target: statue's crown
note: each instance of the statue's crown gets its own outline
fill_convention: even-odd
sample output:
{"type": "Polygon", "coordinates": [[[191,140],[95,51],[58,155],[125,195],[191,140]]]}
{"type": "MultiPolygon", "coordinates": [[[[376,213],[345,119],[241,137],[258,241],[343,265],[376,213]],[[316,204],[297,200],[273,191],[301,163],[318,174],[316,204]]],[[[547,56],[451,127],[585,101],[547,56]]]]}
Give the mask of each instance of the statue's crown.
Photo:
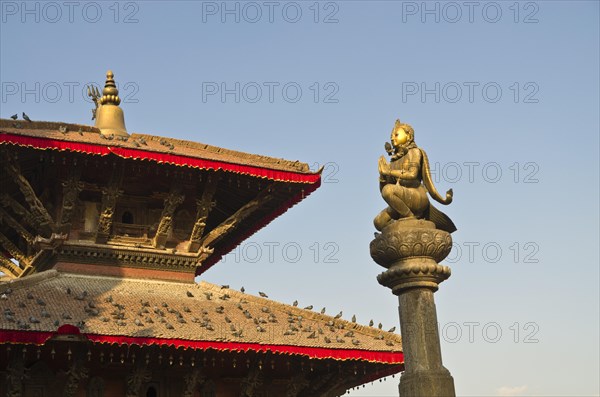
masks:
{"type": "Polygon", "coordinates": [[[399,129],[404,129],[408,134],[412,136],[414,135],[414,131],[411,125],[404,123],[403,123],[398,119],[396,119],[394,127],[392,130],[391,135],[399,129]]]}
{"type": "Polygon", "coordinates": [[[396,119],[395,124],[393,130],[394,131],[396,131],[400,128],[402,128],[402,124],[400,120],[398,119],[396,119]]]}

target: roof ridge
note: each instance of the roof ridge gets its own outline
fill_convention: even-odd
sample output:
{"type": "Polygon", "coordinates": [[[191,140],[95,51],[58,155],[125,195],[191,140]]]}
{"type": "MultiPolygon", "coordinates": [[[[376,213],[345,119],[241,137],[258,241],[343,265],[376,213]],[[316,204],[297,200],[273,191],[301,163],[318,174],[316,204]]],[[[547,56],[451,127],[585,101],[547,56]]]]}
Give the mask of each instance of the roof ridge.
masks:
{"type": "Polygon", "coordinates": [[[97,280],[119,280],[125,282],[152,283],[150,284],[162,284],[182,286],[187,286],[193,288],[199,288],[199,283],[164,279],[144,278],[126,277],[118,276],[100,275],[88,274],[72,272],[68,272],[60,271],[59,275],[63,277],[74,278],[83,278],[97,280]]]}
{"type": "Polygon", "coordinates": [[[305,175],[319,175],[320,171],[313,172],[307,163],[296,160],[291,160],[229,149],[193,141],[140,133],[133,133],[128,137],[118,137],[101,135],[98,128],[84,125],[58,122],[31,121],[0,119],[0,134],[4,133],[18,136],[39,139],[46,139],[100,146],[106,148],[121,148],[125,150],[133,150],[150,153],[155,153],[179,156],[186,158],[214,161],[230,164],[262,168],[270,170],[287,172],[305,175]]]}
{"type": "Polygon", "coordinates": [[[89,132],[100,133],[99,129],[93,126],[82,124],[52,121],[33,121],[29,122],[22,120],[16,120],[0,118],[0,128],[15,128],[14,125],[20,125],[16,128],[21,128],[26,127],[26,129],[45,130],[58,130],[62,127],[67,127],[71,131],[78,131],[80,128],[82,132],[89,132]]]}
{"type": "Polygon", "coordinates": [[[202,280],[199,284],[200,288],[206,288],[218,292],[226,291],[233,298],[242,298],[254,303],[261,304],[272,307],[276,307],[286,312],[292,310],[302,314],[303,318],[324,322],[328,320],[333,321],[341,322],[345,324],[347,329],[361,332],[365,335],[375,337],[383,334],[395,339],[401,343],[401,336],[397,334],[373,327],[352,322],[342,318],[337,319],[333,316],[319,313],[306,309],[297,307],[277,301],[227,288],[202,280]]]}
{"type": "Polygon", "coordinates": [[[242,158],[249,159],[256,159],[258,158],[264,162],[268,163],[281,164],[295,167],[298,172],[311,173],[310,168],[307,163],[302,162],[298,160],[293,161],[282,158],[275,157],[251,153],[222,147],[183,139],[166,137],[142,133],[132,133],[130,138],[135,139],[142,137],[151,141],[162,142],[171,142],[181,146],[199,150],[204,150],[213,153],[235,155],[242,158]]]}
{"type": "Polygon", "coordinates": [[[42,282],[59,276],[59,272],[55,269],[51,269],[42,272],[36,273],[26,276],[22,278],[15,279],[4,282],[0,282],[0,294],[3,293],[10,288],[11,289],[19,289],[31,286],[42,282]]]}

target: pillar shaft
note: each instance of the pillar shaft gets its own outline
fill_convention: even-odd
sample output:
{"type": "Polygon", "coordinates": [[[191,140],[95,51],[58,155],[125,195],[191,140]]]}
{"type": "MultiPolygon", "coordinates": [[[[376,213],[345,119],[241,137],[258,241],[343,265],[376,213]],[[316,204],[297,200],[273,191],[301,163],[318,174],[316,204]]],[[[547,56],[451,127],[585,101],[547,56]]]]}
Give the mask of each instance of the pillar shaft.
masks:
{"type": "Polygon", "coordinates": [[[399,311],[405,370],[401,377],[399,391],[401,397],[408,396],[412,397],[455,396],[454,381],[449,371],[443,366],[434,296],[439,284],[450,276],[450,268],[438,264],[450,253],[452,242],[449,233],[435,228],[432,222],[417,220],[408,220],[402,222],[398,221],[387,227],[371,242],[371,256],[379,264],[388,269],[378,276],[379,283],[391,289],[393,294],[397,295],[399,300],[399,311]]]}
{"type": "Polygon", "coordinates": [[[453,379],[450,373],[442,364],[442,360],[436,309],[434,299],[433,290],[426,288],[411,288],[401,292],[399,296],[399,308],[401,331],[403,342],[403,351],[405,359],[405,371],[401,377],[399,389],[401,396],[455,396],[453,379]]]}
{"type": "Polygon", "coordinates": [[[399,297],[399,310],[401,330],[401,334],[403,338],[403,351],[405,359],[405,371],[417,371],[431,369],[438,369],[442,367],[441,352],[437,322],[437,316],[433,293],[430,289],[422,288],[413,288],[402,292],[399,297]]]}

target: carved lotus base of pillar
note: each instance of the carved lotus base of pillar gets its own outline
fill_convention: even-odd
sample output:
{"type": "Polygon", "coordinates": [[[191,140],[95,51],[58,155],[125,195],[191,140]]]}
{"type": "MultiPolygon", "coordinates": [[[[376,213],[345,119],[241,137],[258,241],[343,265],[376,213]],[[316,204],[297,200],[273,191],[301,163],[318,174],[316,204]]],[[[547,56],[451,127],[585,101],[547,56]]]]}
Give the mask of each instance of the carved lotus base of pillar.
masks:
{"type": "Polygon", "coordinates": [[[413,219],[401,219],[387,226],[370,244],[370,253],[374,261],[388,270],[380,274],[377,278],[379,283],[391,289],[395,295],[399,295],[403,289],[423,287],[437,291],[438,284],[450,277],[451,273],[450,268],[438,264],[449,254],[452,247],[452,240],[449,233],[435,228],[434,224],[430,221],[413,219]]]}

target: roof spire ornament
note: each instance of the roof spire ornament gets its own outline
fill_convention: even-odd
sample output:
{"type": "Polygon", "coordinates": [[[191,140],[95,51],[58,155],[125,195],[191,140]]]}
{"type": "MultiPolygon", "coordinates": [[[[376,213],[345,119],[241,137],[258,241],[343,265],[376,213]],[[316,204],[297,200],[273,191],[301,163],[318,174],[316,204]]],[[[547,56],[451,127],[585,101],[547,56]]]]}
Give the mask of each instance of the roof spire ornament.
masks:
{"type": "Polygon", "coordinates": [[[110,104],[118,106],[120,103],[120,99],[118,95],[118,91],[114,79],[114,74],[110,69],[106,74],[106,79],[105,86],[103,90],[103,95],[100,100],[101,105],[110,104]]]}
{"type": "MultiPolygon", "coordinates": [[[[97,90],[92,92],[96,95],[91,95],[96,105],[95,114],[95,126],[100,129],[102,135],[128,136],[124,120],[124,114],[122,110],[119,106],[121,100],[118,94],[118,90],[115,83],[113,71],[109,70],[106,74],[106,79],[105,86],[102,92],[102,97],[98,98],[97,90]]],[[[88,87],[88,93],[91,91],[88,87]]]]}

